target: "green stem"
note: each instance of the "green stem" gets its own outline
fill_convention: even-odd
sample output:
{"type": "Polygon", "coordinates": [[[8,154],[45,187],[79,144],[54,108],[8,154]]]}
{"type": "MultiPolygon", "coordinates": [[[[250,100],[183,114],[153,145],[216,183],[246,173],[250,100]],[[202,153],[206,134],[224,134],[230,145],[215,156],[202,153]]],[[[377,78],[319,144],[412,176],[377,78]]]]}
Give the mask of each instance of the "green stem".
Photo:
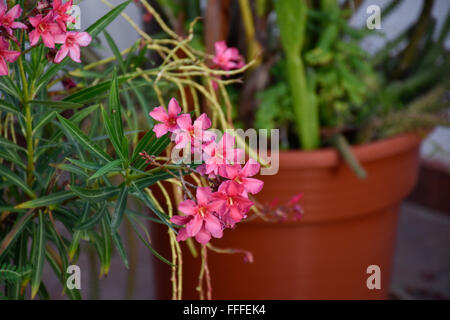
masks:
{"type": "Polygon", "coordinates": [[[317,148],[319,145],[319,125],[317,105],[313,102],[312,95],[313,93],[308,90],[303,62],[299,55],[287,55],[287,71],[294,107],[295,119],[300,141],[302,148],[308,150],[317,148]]]}
{"type": "Polygon", "coordinates": [[[367,179],[367,173],[353,153],[351,147],[345,137],[341,135],[337,135],[334,139],[333,144],[338,150],[340,154],[344,160],[348,165],[360,179],[367,179]]]}
{"type": "Polygon", "coordinates": [[[32,132],[32,123],[31,106],[29,102],[30,96],[28,90],[28,81],[25,72],[23,64],[23,56],[20,56],[18,60],[18,64],[22,81],[23,94],[22,101],[25,113],[25,117],[26,135],[25,135],[27,147],[27,183],[31,186],[33,179],[33,175],[35,170],[34,159],[34,150],[32,132]]]}

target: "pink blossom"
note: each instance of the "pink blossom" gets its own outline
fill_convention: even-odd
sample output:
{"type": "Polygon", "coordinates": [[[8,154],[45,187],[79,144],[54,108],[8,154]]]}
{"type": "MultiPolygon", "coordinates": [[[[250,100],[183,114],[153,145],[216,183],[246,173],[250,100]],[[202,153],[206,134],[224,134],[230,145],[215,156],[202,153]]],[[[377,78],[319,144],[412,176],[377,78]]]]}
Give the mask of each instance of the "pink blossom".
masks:
{"type": "Polygon", "coordinates": [[[162,136],[168,132],[173,132],[178,129],[177,120],[178,116],[181,111],[181,109],[176,99],[172,98],[169,103],[168,108],[168,113],[164,107],[160,106],[152,110],[149,114],[152,118],[163,123],[157,124],[154,126],[153,130],[158,138],[162,136]]]}
{"type": "Polygon", "coordinates": [[[244,59],[239,53],[238,49],[232,47],[228,48],[225,41],[220,41],[215,43],[215,55],[213,61],[216,65],[222,69],[227,71],[229,70],[242,68],[245,64],[244,59]]]}
{"type": "Polygon", "coordinates": [[[290,206],[293,206],[297,204],[303,197],[303,193],[298,193],[300,194],[297,194],[291,197],[292,198],[288,201],[288,205],[290,206]]]}
{"type": "Polygon", "coordinates": [[[183,241],[190,237],[194,237],[200,244],[206,244],[210,240],[212,236],[216,238],[221,238],[223,234],[223,229],[220,221],[214,214],[215,209],[213,204],[211,204],[211,198],[212,194],[209,187],[197,187],[196,197],[197,203],[192,200],[186,200],[180,203],[178,209],[187,216],[174,216],[170,221],[180,226],[185,224],[185,228],[180,229],[177,237],[177,241],[183,241]]]}
{"type": "Polygon", "coordinates": [[[218,191],[212,194],[211,198],[213,199],[212,203],[222,219],[226,224],[232,227],[238,222],[245,218],[247,213],[253,205],[253,202],[246,197],[242,195],[241,190],[234,184],[230,184],[222,183],[219,187],[218,191]]]}
{"type": "Polygon", "coordinates": [[[254,194],[259,193],[263,187],[264,182],[258,179],[252,178],[248,178],[255,175],[259,172],[260,168],[260,164],[253,159],[249,159],[243,168],[239,164],[233,165],[229,165],[225,166],[224,178],[231,179],[223,183],[230,184],[234,184],[239,191],[245,195],[249,192],[249,193],[254,194]]]}
{"type": "Polygon", "coordinates": [[[204,112],[192,124],[192,120],[190,114],[184,114],[180,115],[177,119],[177,124],[179,128],[174,131],[176,147],[178,149],[182,149],[190,143],[194,148],[194,150],[201,147],[203,143],[207,143],[215,139],[215,133],[207,131],[211,126],[211,121],[204,112]]]}
{"type": "Polygon", "coordinates": [[[20,55],[21,53],[16,51],[12,51],[8,50],[9,48],[9,42],[5,41],[4,39],[0,37],[0,76],[4,76],[9,74],[8,69],[7,63],[5,62],[9,62],[11,63],[16,61],[20,55]]]}
{"type": "Polygon", "coordinates": [[[224,168],[224,165],[232,163],[236,163],[240,161],[243,157],[244,153],[244,149],[234,149],[235,141],[235,137],[225,132],[221,139],[218,143],[213,142],[205,145],[203,148],[204,153],[205,169],[205,174],[213,174],[217,175],[221,173],[224,168]]]}
{"type": "Polygon", "coordinates": [[[54,60],[55,63],[59,63],[69,54],[70,58],[77,63],[81,63],[80,56],[80,47],[85,47],[89,45],[93,38],[86,32],[65,32],[67,33],[55,36],[54,42],[62,44],[60,50],[58,51],[54,60]]]}
{"type": "Polygon", "coordinates": [[[68,1],[64,3],[63,4],[62,0],[54,0],[53,3],[53,10],[52,10],[55,16],[55,20],[54,20],[64,32],[67,30],[67,23],[75,23],[76,21],[74,17],[69,14],[68,13],[72,6],[73,1],[71,0],[68,1]]]}
{"type": "Polygon", "coordinates": [[[26,25],[20,22],[19,22],[14,21],[22,15],[22,9],[19,4],[16,5],[7,12],[7,7],[3,0],[0,0],[0,27],[2,27],[6,30],[9,35],[13,35],[13,29],[27,29],[26,25]]]}
{"type": "Polygon", "coordinates": [[[54,15],[51,11],[49,14],[44,17],[43,15],[39,15],[29,18],[31,25],[36,28],[29,33],[30,42],[31,46],[35,46],[38,42],[41,36],[44,43],[47,47],[54,49],[55,47],[55,38],[57,35],[61,35],[62,31],[58,25],[53,21],[54,15]]]}

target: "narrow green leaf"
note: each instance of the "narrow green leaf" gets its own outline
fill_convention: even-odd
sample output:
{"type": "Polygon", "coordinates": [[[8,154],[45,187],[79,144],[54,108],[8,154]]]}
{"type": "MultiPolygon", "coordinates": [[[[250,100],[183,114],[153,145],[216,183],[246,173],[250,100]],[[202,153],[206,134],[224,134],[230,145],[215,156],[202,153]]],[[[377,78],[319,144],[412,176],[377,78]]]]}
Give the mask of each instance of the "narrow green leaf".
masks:
{"type": "Polygon", "coordinates": [[[20,99],[21,95],[19,90],[17,86],[11,79],[9,76],[1,76],[0,79],[0,90],[10,95],[20,99]]]}
{"type": "Polygon", "coordinates": [[[77,166],[69,164],[63,163],[59,164],[50,164],[50,166],[53,166],[58,169],[65,171],[81,176],[88,178],[89,176],[87,173],[77,166]]]}
{"type": "Polygon", "coordinates": [[[102,237],[104,240],[104,249],[103,247],[104,253],[104,259],[105,259],[103,268],[103,272],[106,276],[109,272],[110,266],[111,265],[112,249],[112,244],[111,227],[110,218],[109,214],[105,214],[104,216],[103,214],[103,218],[101,221],[101,229],[102,237]]]}
{"type": "Polygon", "coordinates": [[[105,213],[106,207],[106,201],[92,216],[86,219],[75,227],[76,230],[84,230],[92,227],[96,225],[102,218],[105,213]]]}
{"type": "Polygon", "coordinates": [[[76,165],[84,169],[86,169],[92,171],[96,171],[102,167],[96,163],[92,162],[84,161],[79,160],[70,158],[65,158],[69,161],[75,165],[76,165]]]}
{"type": "Polygon", "coordinates": [[[35,91],[37,92],[44,86],[61,70],[70,62],[70,60],[67,56],[67,58],[63,60],[60,64],[52,64],[46,71],[43,76],[40,77],[39,80],[36,85],[35,91]]]}
{"type": "MultiPolygon", "coordinates": [[[[79,246],[79,245],[83,231],[81,230],[75,230],[72,237],[72,241],[69,248],[69,260],[72,261],[79,246]]],[[[85,222],[88,217],[90,207],[90,203],[86,202],[84,205],[83,212],[82,212],[80,221],[81,223],[85,222]]]]}
{"type": "Polygon", "coordinates": [[[139,141],[135,149],[134,149],[131,162],[133,163],[139,156],[139,153],[149,148],[152,143],[157,139],[155,133],[151,130],[149,130],[139,141]]]}
{"type": "Polygon", "coordinates": [[[120,160],[115,160],[111,162],[102,167],[91,176],[88,180],[88,181],[102,176],[110,172],[115,171],[120,171],[121,169],[120,164],[123,162],[120,160]]]}
{"type": "Polygon", "coordinates": [[[64,110],[65,109],[76,109],[80,108],[84,106],[84,104],[72,102],[64,101],[43,100],[42,100],[32,100],[31,103],[36,104],[43,105],[49,107],[51,107],[64,110]]]}
{"type": "Polygon", "coordinates": [[[70,136],[93,154],[105,161],[108,162],[112,160],[110,156],[101,149],[86,135],[77,127],[69,120],[57,114],[59,120],[70,136]]]}
{"type": "Polygon", "coordinates": [[[119,156],[119,157],[125,161],[126,159],[122,152],[122,148],[114,129],[112,124],[110,115],[108,115],[106,110],[102,107],[101,110],[102,114],[102,118],[104,122],[105,128],[112,144],[116,152],[119,156]]]}
{"type": "Polygon", "coordinates": [[[33,210],[30,210],[22,216],[19,220],[17,220],[13,227],[9,232],[3,239],[1,242],[0,247],[0,256],[1,258],[11,244],[15,243],[14,242],[21,233],[33,216],[33,210]]]}
{"type": "Polygon", "coordinates": [[[129,264],[126,252],[124,248],[123,243],[117,231],[113,231],[112,234],[112,238],[114,242],[118,252],[124,264],[127,269],[129,268],[129,264]]]}
{"type": "Polygon", "coordinates": [[[106,187],[98,189],[90,189],[73,186],[70,186],[70,189],[78,196],[83,199],[88,201],[95,202],[101,201],[117,196],[120,190],[120,188],[116,187],[106,187]]]}
{"type": "Polygon", "coordinates": [[[53,112],[48,112],[39,122],[33,129],[32,134],[34,136],[38,130],[44,126],[49,122],[55,117],[57,113],[56,111],[51,111],[53,112]]]}
{"type": "Polygon", "coordinates": [[[134,221],[133,220],[134,220],[140,224],[142,229],[146,231],[145,227],[142,226],[140,221],[139,220],[134,218],[132,219],[131,218],[127,220],[129,220],[135,232],[138,236],[138,237],[144,244],[152,253],[156,257],[162,261],[170,266],[174,266],[175,265],[165,258],[160,254],[151,246],[150,242],[145,239],[140,233],[134,221]]]}
{"type": "Polygon", "coordinates": [[[0,146],[4,147],[5,148],[15,149],[26,152],[26,149],[2,137],[0,137],[0,146]]]}
{"type": "Polygon", "coordinates": [[[36,253],[32,260],[33,266],[33,271],[31,283],[31,296],[33,300],[38,291],[41,281],[42,275],[45,256],[45,227],[44,214],[39,210],[39,215],[38,230],[37,237],[34,238],[33,241],[37,241],[36,253]]]}
{"type": "Polygon", "coordinates": [[[107,31],[103,31],[103,32],[110,48],[116,58],[116,61],[118,61],[118,63],[121,69],[124,74],[126,73],[126,67],[119,49],[113,39],[107,31]]]}
{"type": "Polygon", "coordinates": [[[114,231],[115,230],[120,226],[122,221],[124,212],[126,208],[127,201],[128,191],[129,190],[127,186],[123,187],[120,192],[117,200],[115,209],[111,222],[111,227],[114,231]]]}
{"type": "Polygon", "coordinates": [[[6,112],[8,113],[12,113],[16,115],[17,116],[22,116],[19,109],[3,100],[0,100],[0,111],[6,112]]]}
{"type": "Polygon", "coordinates": [[[24,169],[26,169],[26,165],[23,161],[23,160],[16,156],[17,155],[13,153],[9,153],[2,150],[0,150],[0,159],[4,159],[13,163],[24,169]]]}
{"type": "Polygon", "coordinates": [[[147,194],[145,194],[133,181],[134,190],[140,199],[143,200],[146,205],[155,213],[162,222],[175,232],[177,232],[176,231],[168,220],[168,216],[164,213],[157,209],[153,202],[149,197],[147,194]]]}
{"type": "Polygon", "coordinates": [[[54,205],[55,205],[64,201],[75,197],[76,196],[73,192],[69,191],[62,191],[54,193],[44,196],[42,196],[37,199],[36,199],[22,203],[14,207],[20,209],[46,207],[54,205]]]}
{"type": "Polygon", "coordinates": [[[26,182],[21,179],[14,173],[8,169],[4,166],[0,166],[0,176],[4,178],[14,184],[22,190],[29,196],[32,198],[36,197],[32,189],[28,186],[26,182]]]}

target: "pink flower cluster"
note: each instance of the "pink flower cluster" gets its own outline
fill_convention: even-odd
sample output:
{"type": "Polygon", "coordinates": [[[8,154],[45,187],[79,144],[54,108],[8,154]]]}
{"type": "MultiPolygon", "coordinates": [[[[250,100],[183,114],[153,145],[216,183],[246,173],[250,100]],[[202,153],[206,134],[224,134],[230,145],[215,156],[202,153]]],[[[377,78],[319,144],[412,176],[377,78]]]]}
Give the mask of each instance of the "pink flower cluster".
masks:
{"type": "Polygon", "coordinates": [[[215,187],[197,187],[195,200],[191,199],[181,202],[178,208],[184,215],[172,217],[171,222],[184,227],[180,229],[177,238],[178,242],[193,236],[199,243],[206,244],[212,237],[222,238],[224,228],[232,228],[244,218],[254,203],[249,198],[249,194],[257,194],[263,188],[263,181],[253,178],[260,170],[260,164],[251,158],[243,167],[238,163],[244,158],[244,150],[235,148],[235,138],[226,132],[217,143],[216,135],[208,130],[212,123],[204,113],[193,122],[190,114],[181,114],[181,108],[173,97],[168,105],[168,112],[161,106],[150,112],[150,116],[161,123],[155,125],[153,130],[158,138],[170,131],[173,135],[176,150],[190,146],[193,151],[202,153],[203,163],[197,168],[197,172],[215,181],[215,187]]]}
{"type": "Polygon", "coordinates": [[[0,0],[0,75],[8,75],[8,68],[6,62],[15,62],[22,52],[9,50],[10,41],[12,40],[19,46],[18,40],[14,35],[14,29],[25,29],[29,30],[28,35],[31,47],[38,45],[41,39],[45,46],[53,50],[57,50],[56,44],[60,45],[53,61],[59,64],[68,54],[74,62],[81,63],[80,56],[80,47],[85,47],[89,45],[92,40],[91,36],[86,32],[76,32],[67,30],[67,23],[75,23],[75,18],[68,13],[72,7],[72,0],[65,2],[58,0],[49,1],[45,0],[38,2],[37,6],[26,16],[22,17],[23,11],[19,4],[16,5],[9,10],[4,0],[0,0]],[[22,19],[22,22],[15,20],[22,19]]]}
{"type": "Polygon", "coordinates": [[[227,71],[229,70],[242,68],[245,64],[244,59],[239,53],[238,49],[233,47],[227,47],[226,42],[224,41],[219,41],[215,43],[215,55],[213,59],[213,63],[220,68],[227,71]]]}
{"type": "Polygon", "coordinates": [[[30,43],[33,46],[37,45],[41,38],[46,48],[55,49],[55,44],[61,44],[60,48],[55,57],[54,62],[59,64],[68,54],[74,62],[81,63],[80,56],[80,47],[85,47],[89,45],[92,40],[91,36],[86,32],[76,32],[67,30],[67,23],[75,23],[75,19],[68,13],[72,6],[72,0],[63,3],[62,0],[53,0],[51,4],[45,0],[40,2],[34,11],[36,15],[29,18],[30,23],[34,29],[29,33],[30,43]]]}
{"type": "MultiPolygon", "coordinates": [[[[232,47],[228,47],[225,41],[219,41],[215,43],[215,55],[212,60],[215,67],[226,71],[237,69],[244,67],[245,63],[243,56],[239,52],[237,48],[232,47]]],[[[218,86],[216,81],[212,81],[213,88],[216,90],[218,86]]],[[[221,78],[218,76],[219,80],[221,78]]]]}
{"type": "Polygon", "coordinates": [[[22,15],[22,9],[20,5],[16,5],[8,11],[7,5],[5,4],[4,0],[0,0],[0,76],[8,75],[8,69],[7,62],[13,63],[17,60],[21,53],[17,51],[9,50],[10,43],[9,39],[17,41],[13,34],[13,29],[27,29],[26,25],[20,22],[14,21],[22,15]]]}

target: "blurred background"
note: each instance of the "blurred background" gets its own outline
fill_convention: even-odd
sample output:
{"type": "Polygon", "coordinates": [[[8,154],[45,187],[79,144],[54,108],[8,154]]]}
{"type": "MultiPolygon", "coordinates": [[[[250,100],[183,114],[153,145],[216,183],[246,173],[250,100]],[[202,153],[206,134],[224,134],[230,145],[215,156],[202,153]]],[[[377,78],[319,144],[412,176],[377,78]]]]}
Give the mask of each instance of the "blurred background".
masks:
{"type": "MultiPolygon", "coordinates": [[[[339,29],[339,35],[351,44],[347,47],[335,46],[341,55],[358,57],[362,54],[362,64],[343,87],[345,97],[336,98],[330,88],[335,88],[333,81],[329,87],[324,83],[318,106],[334,103],[333,108],[320,116],[324,129],[340,130],[353,142],[352,128],[365,119],[377,116],[363,110],[355,116],[348,105],[363,105],[370,108],[381,100],[387,106],[407,105],[416,98],[439,87],[443,90],[444,100],[439,100],[440,107],[449,115],[449,64],[432,64],[440,59],[447,59],[450,46],[449,25],[450,2],[446,0],[425,1],[407,0],[400,1],[385,0],[339,1],[348,23],[339,29]],[[371,4],[381,7],[381,29],[369,30],[365,27],[369,15],[366,10],[371,4]],[[403,67],[393,68],[395,59],[412,46],[414,50],[414,58],[403,67]],[[361,78],[381,71],[385,77],[382,88],[369,79],[364,85],[361,78]],[[412,45],[417,26],[421,26],[423,36],[418,45],[412,45]],[[433,42],[440,42],[444,49],[430,51],[433,42]],[[394,91],[404,84],[408,86],[406,91],[394,91]]],[[[154,0],[150,2],[173,29],[181,36],[187,36],[191,21],[197,17],[203,17],[195,24],[193,45],[214,55],[214,43],[224,39],[230,47],[237,47],[247,61],[255,59],[256,63],[245,75],[245,83],[232,86],[230,93],[235,107],[234,122],[243,127],[268,128],[282,128],[282,147],[289,149],[298,148],[298,142],[292,139],[293,131],[288,110],[292,101],[286,98],[288,85],[283,74],[282,50],[277,41],[279,34],[276,14],[269,1],[207,0],[201,1],[154,0]]],[[[427,127],[434,127],[423,142],[420,149],[421,163],[418,184],[401,207],[390,293],[391,299],[450,299],[450,129],[427,121],[427,127]]],[[[129,230],[121,230],[128,242],[131,269],[127,272],[118,258],[113,260],[110,275],[99,282],[96,272],[82,275],[82,293],[85,298],[102,299],[156,299],[153,259],[141,242],[134,239],[129,230]]],[[[131,46],[139,37],[135,30],[123,19],[119,18],[107,29],[122,50],[131,46]]],[[[89,25],[108,11],[109,7],[101,0],[80,1],[82,28],[89,25]]],[[[131,19],[155,37],[162,33],[155,25],[152,17],[138,5],[131,5],[125,10],[131,19]]],[[[322,52],[311,52],[308,58],[312,66],[317,66],[318,74],[331,77],[333,72],[322,67],[328,57],[322,52]]],[[[424,125],[419,118],[409,122],[392,122],[380,137],[396,134],[396,128],[403,126],[411,127],[424,125]]],[[[102,37],[94,53],[101,57],[107,57],[113,54],[102,37]]],[[[81,270],[88,270],[97,263],[94,256],[84,255],[80,259],[81,270]]],[[[52,274],[48,271],[48,286],[53,298],[58,298],[59,285],[56,278],[52,289],[51,280],[52,274]]],[[[306,36],[315,37],[321,30],[310,29],[306,36]]],[[[118,5],[122,0],[110,0],[109,4],[118,5]]],[[[321,13],[317,11],[313,19],[322,19],[321,13]]]]}

